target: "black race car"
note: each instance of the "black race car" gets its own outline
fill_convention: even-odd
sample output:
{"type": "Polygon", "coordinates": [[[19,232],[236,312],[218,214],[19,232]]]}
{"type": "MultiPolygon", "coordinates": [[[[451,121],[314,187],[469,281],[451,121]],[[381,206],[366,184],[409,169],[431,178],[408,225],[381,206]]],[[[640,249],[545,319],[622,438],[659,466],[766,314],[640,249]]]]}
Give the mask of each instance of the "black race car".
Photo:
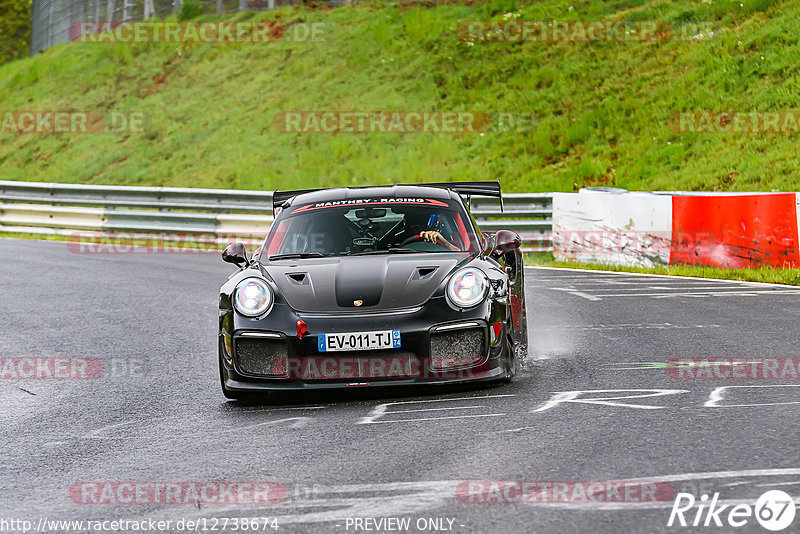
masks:
{"type": "Polygon", "coordinates": [[[223,253],[223,259],[240,267],[220,289],[219,366],[223,394],[230,399],[250,398],[261,392],[280,390],[450,384],[468,382],[509,381],[515,374],[517,358],[527,343],[521,240],[514,232],[482,233],[466,207],[474,194],[502,198],[499,182],[453,182],[447,183],[274,192],[275,220],[261,247],[249,258],[243,243],[230,244],[223,253]]]}

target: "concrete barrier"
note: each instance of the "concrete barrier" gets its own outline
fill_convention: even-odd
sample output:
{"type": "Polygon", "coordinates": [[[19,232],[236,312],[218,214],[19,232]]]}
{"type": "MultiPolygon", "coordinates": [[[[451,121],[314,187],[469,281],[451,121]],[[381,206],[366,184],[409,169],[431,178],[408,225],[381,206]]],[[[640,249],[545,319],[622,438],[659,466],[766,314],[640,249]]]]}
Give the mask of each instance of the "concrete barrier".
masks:
{"type": "Polygon", "coordinates": [[[671,197],[647,193],[615,192],[583,190],[579,193],[553,193],[553,242],[555,259],[603,263],[630,266],[650,266],[669,263],[671,240],[671,197]]]}
{"type": "Polygon", "coordinates": [[[671,192],[667,193],[645,193],[620,190],[601,191],[584,189],[577,193],[555,193],[553,199],[553,245],[556,259],[630,266],[652,266],[660,264],[686,264],[733,268],[766,266],[793,267],[800,265],[800,240],[797,235],[800,224],[800,199],[797,193],[759,193],[727,194],[671,192]]]}

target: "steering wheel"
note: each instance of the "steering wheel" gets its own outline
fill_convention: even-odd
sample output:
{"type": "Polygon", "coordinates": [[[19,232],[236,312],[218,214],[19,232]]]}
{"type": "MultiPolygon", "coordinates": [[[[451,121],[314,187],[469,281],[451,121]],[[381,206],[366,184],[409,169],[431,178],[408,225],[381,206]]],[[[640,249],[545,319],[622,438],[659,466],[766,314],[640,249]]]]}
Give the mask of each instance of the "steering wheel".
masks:
{"type": "Polygon", "coordinates": [[[415,235],[410,237],[406,239],[402,242],[400,243],[399,247],[404,247],[409,244],[414,242],[425,241],[425,238],[420,235],[422,234],[417,234],[415,235]]]}
{"type": "MultiPolygon", "coordinates": [[[[419,242],[420,243],[424,243],[427,245],[431,245],[445,249],[447,249],[446,246],[438,242],[432,243],[419,234],[406,238],[402,243],[400,243],[399,247],[402,248],[410,244],[419,242]]],[[[432,250],[425,248],[427,249],[419,249],[431,252],[430,251],[432,250]]],[[[437,248],[433,250],[438,250],[437,248]]]]}

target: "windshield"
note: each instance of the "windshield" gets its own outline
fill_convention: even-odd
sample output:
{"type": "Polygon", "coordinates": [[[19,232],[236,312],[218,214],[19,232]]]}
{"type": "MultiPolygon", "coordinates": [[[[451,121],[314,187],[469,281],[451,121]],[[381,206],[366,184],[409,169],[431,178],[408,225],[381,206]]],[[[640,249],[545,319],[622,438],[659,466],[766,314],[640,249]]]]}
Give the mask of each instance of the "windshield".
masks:
{"type": "Polygon", "coordinates": [[[380,201],[360,201],[356,204],[322,203],[299,206],[284,214],[270,233],[266,245],[267,255],[271,260],[283,257],[306,257],[425,252],[476,252],[478,248],[477,236],[470,220],[460,205],[437,200],[417,199],[407,203],[394,199],[380,201]]]}

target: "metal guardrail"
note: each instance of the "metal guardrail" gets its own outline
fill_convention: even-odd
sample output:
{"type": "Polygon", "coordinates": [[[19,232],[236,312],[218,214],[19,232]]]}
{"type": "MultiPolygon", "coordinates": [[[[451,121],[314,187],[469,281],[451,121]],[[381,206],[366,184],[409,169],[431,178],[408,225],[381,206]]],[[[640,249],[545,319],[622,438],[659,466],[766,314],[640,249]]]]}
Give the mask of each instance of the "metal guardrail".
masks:
{"type": "Polygon", "coordinates": [[[0,181],[0,202],[23,202],[62,205],[140,208],[167,210],[182,210],[220,212],[263,213],[272,206],[272,192],[257,191],[189,188],[93,185],[8,181],[0,181]]]}
{"type": "MultiPolygon", "coordinates": [[[[71,235],[80,232],[147,234],[205,234],[227,239],[239,236],[252,239],[265,235],[272,221],[272,193],[261,191],[159,187],[113,186],[7,181],[0,181],[0,231],[21,233],[71,235]]],[[[472,197],[470,208],[483,231],[510,229],[520,234],[523,239],[523,251],[552,251],[552,194],[548,193],[504,194],[504,209],[501,213],[498,199],[472,197]]]]}
{"type": "Polygon", "coordinates": [[[478,222],[481,229],[485,231],[494,231],[502,229],[507,229],[517,232],[523,239],[523,252],[544,252],[553,250],[552,239],[552,193],[503,194],[503,210],[501,211],[498,199],[482,197],[472,197],[470,204],[470,211],[478,222]]]}

